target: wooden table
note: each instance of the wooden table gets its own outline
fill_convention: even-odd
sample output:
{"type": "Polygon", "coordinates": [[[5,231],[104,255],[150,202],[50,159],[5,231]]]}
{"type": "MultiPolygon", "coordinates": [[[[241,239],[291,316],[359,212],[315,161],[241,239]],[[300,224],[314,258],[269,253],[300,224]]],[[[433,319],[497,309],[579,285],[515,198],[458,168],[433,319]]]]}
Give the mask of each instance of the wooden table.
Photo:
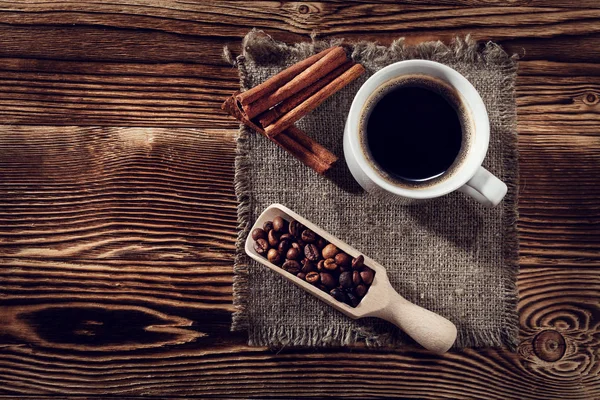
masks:
{"type": "Polygon", "coordinates": [[[56,400],[56,395],[89,396],[180,396],[265,397],[379,396],[421,398],[549,399],[600,399],[599,357],[600,321],[600,4],[595,0],[566,1],[558,0],[408,0],[403,6],[392,2],[258,2],[114,0],[110,2],[72,1],[0,1],[0,386],[0,395],[9,400],[20,394],[56,400]],[[232,268],[236,230],[236,199],[233,186],[236,123],[218,109],[221,101],[238,87],[237,71],[221,59],[224,44],[239,52],[240,39],[254,26],[285,42],[306,41],[314,30],[322,37],[377,40],[385,44],[402,35],[412,42],[471,34],[475,39],[499,41],[509,52],[521,54],[517,92],[521,159],[520,200],[521,273],[519,279],[522,342],[517,353],[489,349],[456,351],[438,358],[416,348],[394,349],[271,350],[247,347],[245,334],[229,332],[232,308],[232,268]]]}

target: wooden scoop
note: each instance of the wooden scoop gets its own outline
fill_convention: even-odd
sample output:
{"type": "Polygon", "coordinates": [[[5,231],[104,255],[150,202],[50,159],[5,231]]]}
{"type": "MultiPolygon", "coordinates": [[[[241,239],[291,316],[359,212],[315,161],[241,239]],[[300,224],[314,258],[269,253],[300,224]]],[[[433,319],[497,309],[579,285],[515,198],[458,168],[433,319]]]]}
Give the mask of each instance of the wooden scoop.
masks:
{"type": "MultiPolygon", "coordinates": [[[[266,266],[294,284],[305,290],[349,317],[353,319],[368,317],[377,317],[389,321],[397,326],[425,348],[438,354],[446,352],[453,344],[456,338],[457,332],[455,325],[443,317],[410,302],[397,293],[390,284],[384,267],[364,255],[364,264],[375,271],[375,277],[369,290],[358,306],[354,308],[336,300],[331,296],[303,280],[287,272],[270,262],[254,250],[252,239],[249,234],[244,248],[250,257],[266,266]]],[[[357,258],[361,253],[284,206],[279,204],[272,204],[259,217],[250,231],[263,225],[267,221],[272,221],[277,215],[288,221],[296,220],[351,256],[357,258]]]]}

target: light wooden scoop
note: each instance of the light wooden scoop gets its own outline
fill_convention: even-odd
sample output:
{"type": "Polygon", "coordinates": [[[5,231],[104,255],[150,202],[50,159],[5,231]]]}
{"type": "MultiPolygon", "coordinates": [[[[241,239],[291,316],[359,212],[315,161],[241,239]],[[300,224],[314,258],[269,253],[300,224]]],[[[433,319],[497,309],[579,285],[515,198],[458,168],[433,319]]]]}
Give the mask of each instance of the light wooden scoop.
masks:
{"type": "MultiPolygon", "coordinates": [[[[266,266],[294,284],[305,290],[349,317],[355,319],[367,317],[377,317],[389,321],[397,326],[425,348],[438,354],[446,352],[453,344],[456,338],[457,332],[455,325],[443,317],[410,302],[397,293],[391,285],[388,279],[385,268],[365,255],[364,264],[375,271],[375,277],[369,290],[358,306],[354,308],[344,303],[337,301],[333,297],[301,279],[288,273],[258,254],[254,249],[252,239],[249,235],[245,245],[246,252],[250,257],[266,266]]],[[[277,215],[288,221],[296,220],[313,231],[351,256],[357,258],[361,253],[284,206],[279,204],[272,204],[259,217],[250,231],[258,227],[262,227],[266,221],[272,221],[277,215]]]]}

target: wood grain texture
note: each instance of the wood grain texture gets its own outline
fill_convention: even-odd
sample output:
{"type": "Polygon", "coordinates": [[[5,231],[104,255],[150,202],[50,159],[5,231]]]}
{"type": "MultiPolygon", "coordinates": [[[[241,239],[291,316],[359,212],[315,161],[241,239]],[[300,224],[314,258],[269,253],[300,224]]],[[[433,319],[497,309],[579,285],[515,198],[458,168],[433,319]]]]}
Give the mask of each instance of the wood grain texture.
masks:
{"type": "Polygon", "coordinates": [[[412,0],[404,2],[194,2],[118,0],[111,2],[0,2],[0,206],[0,399],[28,395],[33,398],[168,397],[377,397],[527,399],[600,399],[599,327],[600,323],[600,194],[597,175],[600,165],[600,5],[588,0],[572,5],[554,0],[412,0]],[[437,357],[412,347],[396,350],[355,348],[308,350],[248,348],[243,334],[230,334],[232,265],[236,228],[236,201],[233,187],[234,137],[237,124],[218,109],[222,99],[237,88],[237,71],[220,59],[223,44],[239,51],[239,39],[252,27],[261,28],[282,41],[306,40],[314,29],[323,37],[378,40],[384,44],[404,34],[409,42],[471,34],[478,39],[493,39],[522,56],[517,87],[520,164],[520,198],[521,272],[519,277],[521,341],[517,354],[488,349],[470,349],[437,357]]]}

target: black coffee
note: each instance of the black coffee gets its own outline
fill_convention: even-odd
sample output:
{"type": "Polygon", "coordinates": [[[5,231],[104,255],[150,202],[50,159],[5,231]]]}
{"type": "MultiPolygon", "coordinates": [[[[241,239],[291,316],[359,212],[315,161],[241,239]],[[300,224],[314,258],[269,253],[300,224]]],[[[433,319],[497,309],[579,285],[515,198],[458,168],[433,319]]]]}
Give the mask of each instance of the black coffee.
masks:
{"type": "Polygon", "coordinates": [[[393,178],[414,184],[427,182],[443,175],[452,166],[460,152],[463,142],[463,130],[461,105],[456,94],[451,93],[452,89],[432,80],[408,80],[384,89],[379,97],[375,96],[369,117],[363,123],[363,129],[366,128],[366,143],[370,157],[381,169],[393,178]]]}

